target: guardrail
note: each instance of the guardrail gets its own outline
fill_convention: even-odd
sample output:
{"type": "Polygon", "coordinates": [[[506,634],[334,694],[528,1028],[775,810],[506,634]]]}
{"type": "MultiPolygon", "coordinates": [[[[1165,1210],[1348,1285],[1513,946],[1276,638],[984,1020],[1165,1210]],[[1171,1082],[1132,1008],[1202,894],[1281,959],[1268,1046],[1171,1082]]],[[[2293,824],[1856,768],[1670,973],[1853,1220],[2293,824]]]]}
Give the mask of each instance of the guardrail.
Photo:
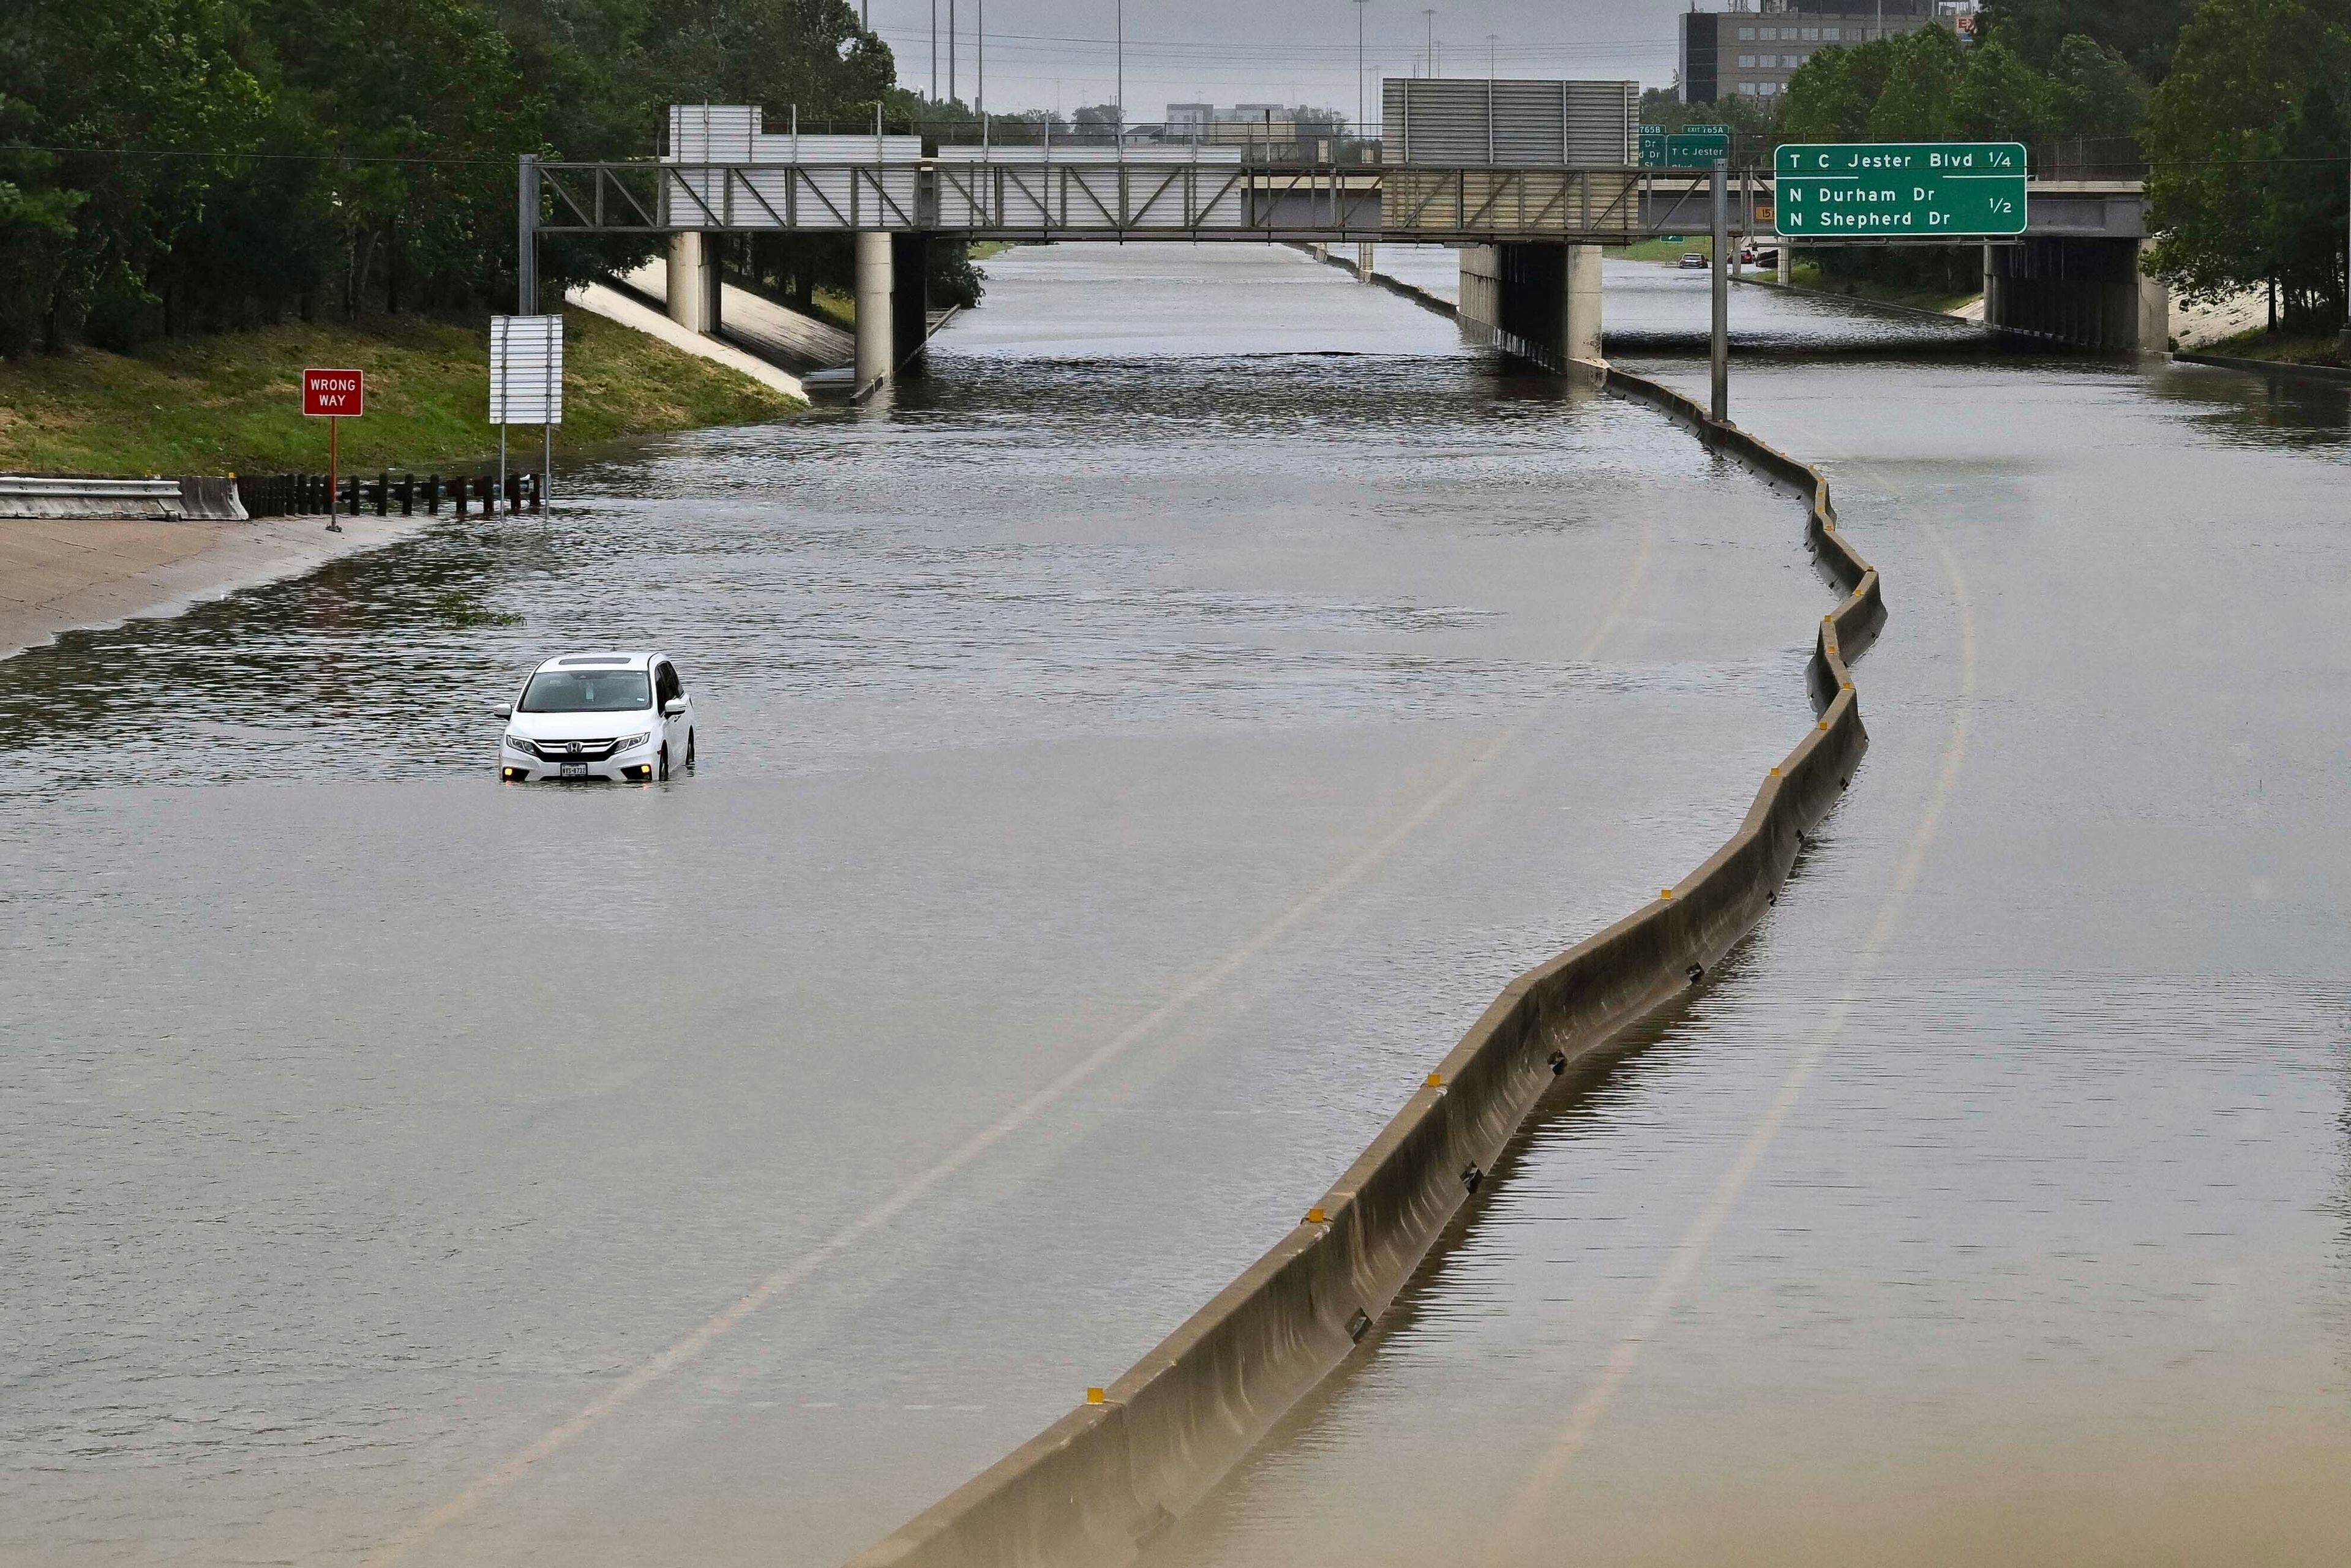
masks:
{"type": "Polygon", "coordinates": [[[180,480],[162,478],[117,478],[0,475],[0,517],[20,518],[141,518],[179,521],[187,515],[180,480]]]}
{"type": "Polygon", "coordinates": [[[852,1568],[1044,1568],[1123,1563],[1201,1498],[1305,1392],[1336,1369],[1385,1312],[1447,1222],[1481,1188],[1486,1173],[1558,1076],[1611,1047],[1631,1024],[1702,980],[1771,906],[1813,826],[1844,789],[1867,744],[1847,663],[1872,642],[1885,616],[1877,573],[1840,535],[1822,475],[1653,381],[1606,370],[1608,388],[1651,403],[1808,501],[1807,542],[1844,596],[1820,624],[1807,674],[1817,717],[1802,740],[1764,779],[1738,832],[1693,873],[1635,913],[1510,984],[1365,1150],[1282,1240],[1138,1363],[1066,1416],[855,1559],[852,1568]]]}

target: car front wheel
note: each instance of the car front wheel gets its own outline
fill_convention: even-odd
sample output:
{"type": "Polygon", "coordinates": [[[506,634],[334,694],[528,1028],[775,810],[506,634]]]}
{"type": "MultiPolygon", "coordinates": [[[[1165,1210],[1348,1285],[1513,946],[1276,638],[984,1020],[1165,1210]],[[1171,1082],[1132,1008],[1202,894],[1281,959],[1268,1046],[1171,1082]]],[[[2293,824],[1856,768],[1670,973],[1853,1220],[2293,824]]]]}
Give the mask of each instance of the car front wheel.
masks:
{"type": "Polygon", "coordinates": [[[657,778],[661,780],[666,781],[670,775],[669,756],[666,746],[663,746],[658,756],[657,778]]]}

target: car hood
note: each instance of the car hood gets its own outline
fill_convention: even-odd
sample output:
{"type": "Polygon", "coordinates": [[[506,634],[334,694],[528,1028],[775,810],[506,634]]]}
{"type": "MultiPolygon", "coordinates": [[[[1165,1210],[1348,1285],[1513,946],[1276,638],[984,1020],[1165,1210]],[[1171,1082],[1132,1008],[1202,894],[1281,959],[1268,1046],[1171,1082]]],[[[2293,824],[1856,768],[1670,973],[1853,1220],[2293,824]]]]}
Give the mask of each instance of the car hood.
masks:
{"type": "Polygon", "coordinates": [[[651,729],[659,722],[652,708],[591,713],[514,713],[507,725],[510,732],[535,740],[607,739],[651,729]]]}

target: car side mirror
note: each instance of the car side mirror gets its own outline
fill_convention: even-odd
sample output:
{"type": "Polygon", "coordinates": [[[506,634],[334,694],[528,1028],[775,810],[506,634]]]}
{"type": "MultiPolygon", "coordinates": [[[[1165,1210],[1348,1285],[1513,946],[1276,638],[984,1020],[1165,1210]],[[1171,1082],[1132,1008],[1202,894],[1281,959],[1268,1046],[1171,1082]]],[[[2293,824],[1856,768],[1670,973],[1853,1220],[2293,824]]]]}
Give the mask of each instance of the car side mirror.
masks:
{"type": "Polygon", "coordinates": [[[664,703],[662,709],[664,716],[671,717],[682,716],[686,712],[686,704],[684,698],[672,698],[664,703]]]}
{"type": "Polygon", "coordinates": [[[491,710],[493,716],[501,719],[507,719],[511,718],[513,712],[512,705],[501,703],[494,706],[491,710]]]}

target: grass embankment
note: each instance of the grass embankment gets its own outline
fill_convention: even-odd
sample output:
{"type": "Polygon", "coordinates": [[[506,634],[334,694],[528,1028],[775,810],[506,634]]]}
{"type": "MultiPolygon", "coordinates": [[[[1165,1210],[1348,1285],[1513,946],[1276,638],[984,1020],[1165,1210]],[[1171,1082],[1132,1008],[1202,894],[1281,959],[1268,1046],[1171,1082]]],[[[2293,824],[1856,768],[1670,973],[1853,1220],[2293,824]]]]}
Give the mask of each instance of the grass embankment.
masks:
{"type": "Polygon", "coordinates": [[[1607,247],[1604,253],[1607,257],[1672,264],[1678,261],[1681,256],[1693,251],[1711,257],[1711,235],[1688,235],[1667,239],[1664,238],[1644,241],[1627,247],[1607,247]]]}
{"type": "Polygon", "coordinates": [[[1826,293],[1898,305],[1928,311],[1949,312],[1982,298],[1981,287],[1970,290],[1928,289],[1867,281],[1824,277],[1817,264],[1801,259],[1801,250],[1792,267],[1793,286],[1826,293]]]}
{"type": "MultiPolygon", "coordinates": [[[[1857,280],[1823,277],[1817,264],[1802,259],[1793,263],[1792,282],[1797,287],[1844,297],[1867,299],[1946,313],[1982,297],[1980,290],[1956,292],[1920,289],[1857,280]]],[[[1695,235],[1675,239],[1648,240],[1629,247],[1607,249],[1608,256],[1671,265],[1693,252],[1711,257],[1711,235],[1695,235]]],[[[1776,249],[1776,242],[1767,236],[1758,236],[1756,243],[1760,250],[1776,249]]],[[[1750,275],[1770,282],[1777,276],[1768,269],[1754,270],[1750,275]]]]}
{"type": "Polygon", "coordinates": [[[2341,369],[2351,368],[2343,351],[2340,333],[2296,334],[2257,329],[2199,346],[2196,351],[2220,356],[2341,369]]]}
{"type": "MultiPolygon", "coordinates": [[[[466,465],[496,454],[497,431],[487,423],[487,327],[403,315],[365,319],[355,324],[301,324],[152,345],[128,356],[79,348],[57,357],[32,352],[0,365],[0,469],[105,474],[322,471],[328,444],[324,422],[299,414],[299,378],[304,367],[362,368],[367,373],[367,414],[343,423],[339,440],[344,472],[466,465]]],[[[566,310],[565,422],[557,432],[557,447],[569,452],[619,436],[776,419],[802,405],[729,370],[590,314],[566,310]]],[[[535,454],[539,433],[533,427],[513,434],[535,454]]]]}

